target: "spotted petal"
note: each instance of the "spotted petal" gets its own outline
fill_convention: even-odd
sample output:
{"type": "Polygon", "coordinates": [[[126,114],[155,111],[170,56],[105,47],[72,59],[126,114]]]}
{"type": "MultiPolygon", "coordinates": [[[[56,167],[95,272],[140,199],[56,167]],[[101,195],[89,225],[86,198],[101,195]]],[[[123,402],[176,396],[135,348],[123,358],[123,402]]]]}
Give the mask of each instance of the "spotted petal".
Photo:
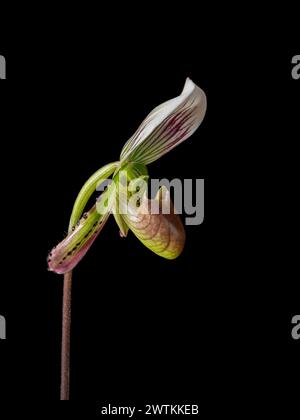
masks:
{"type": "Polygon", "coordinates": [[[70,230],[66,238],[55,247],[53,248],[48,257],[48,270],[61,274],[71,271],[81,260],[85,255],[102,230],[110,215],[114,204],[115,197],[113,188],[108,188],[108,190],[102,194],[100,198],[102,202],[107,202],[108,204],[103,203],[101,206],[101,212],[99,212],[98,203],[92,207],[90,211],[83,214],[82,218],[70,230]]]}
{"type": "Polygon", "coordinates": [[[69,232],[77,222],[81,216],[84,209],[88,201],[91,196],[95,191],[97,186],[107,179],[119,166],[119,162],[115,162],[104,166],[94,173],[86,182],[80,191],[78,195],[74,204],[69,224],[69,232]]]}
{"type": "Polygon", "coordinates": [[[158,159],[165,154],[181,143],[194,133],[201,123],[205,115],[207,105],[206,96],[204,92],[187,77],[184,88],[181,95],[162,104],[154,109],[146,118],[142,123],[136,132],[125,145],[121,153],[121,163],[128,162],[128,161],[142,163],[146,165],[158,159]]]}

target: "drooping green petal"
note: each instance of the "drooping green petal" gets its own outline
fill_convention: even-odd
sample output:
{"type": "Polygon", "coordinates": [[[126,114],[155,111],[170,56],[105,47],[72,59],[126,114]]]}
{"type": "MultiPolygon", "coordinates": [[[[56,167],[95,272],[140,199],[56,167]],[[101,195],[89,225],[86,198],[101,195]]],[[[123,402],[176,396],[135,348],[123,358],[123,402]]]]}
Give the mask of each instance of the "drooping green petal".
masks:
{"type": "Polygon", "coordinates": [[[114,193],[114,189],[108,189],[101,197],[109,202],[109,206],[103,206],[104,210],[100,213],[97,210],[97,205],[94,205],[90,211],[84,214],[82,218],[72,228],[64,240],[57,245],[49,254],[48,259],[48,269],[59,274],[63,274],[73,269],[85,255],[103,228],[107,221],[111,212],[112,207],[114,204],[110,196],[114,193]]]}
{"type": "Polygon", "coordinates": [[[185,242],[185,231],[179,215],[174,213],[174,209],[169,192],[165,187],[162,187],[159,192],[155,200],[147,200],[146,194],[141,201],[139,207],[128,205],[128,214],[124,216],[126,223],[140,241],[148,248],[158,255],[167,259],[174,259],[178,257],[183,250],[185,242]],[[169,214],[163,214],[163,209],[169,209],[169,214]],[[152,210],[156,208],[158,210],[156,215],[152,210]]]}
{"type": "Polygon", "coordinates": [[[91,196],[95,191],[97,186],[102,183],[110,176],[116,171],[120,164],[119,162],[115,162],[107,165],[101,168],[92,175],[84,185],[80,191],[74,204],[69,224],[69,232],[72,228],[77,222],[81,216],[84,209],[88,201],[91,196]]]}
{"type": "Polygon", "coordinates": [[[204,92],[187,77],[184,88],[181,95],[162,104],[154,109],[146,118],[142,123],[136,132],[125,145],[121,153],[121,163],[128,162],[128,161],[142,163],[146,165],[156,160],[185,140],[194,133],[201,123],[205,115],[207,105],[206,96],[204,92]]]}

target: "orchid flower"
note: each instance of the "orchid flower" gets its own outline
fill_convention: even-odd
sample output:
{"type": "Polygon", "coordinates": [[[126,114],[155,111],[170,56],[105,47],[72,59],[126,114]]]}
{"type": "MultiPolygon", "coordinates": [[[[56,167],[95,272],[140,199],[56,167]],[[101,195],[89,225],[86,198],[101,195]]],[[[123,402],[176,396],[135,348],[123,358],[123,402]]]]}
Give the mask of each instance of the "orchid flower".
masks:
{"type": "Polygon", "coordinates": [[[147,165],[155,161],[191,136],[200,125],[205,115],[206,109],[206,94],[188,78],[186,81],[181,95],[162,104],[155,108],[145,119],[134,134],[127,142],[121,152],[119,161],[104,166],[91,176],[81,190],[75,202],[70,220],[68,234],[64,240],[50,252],[48,259],[49,270],[61,274],[71,271],[85,255],[103,228],[112,213],[120,229],[121,236],[126,237],[129,229],[148,248],[160,256],[169,259],[173,259],[179,256],[183,249],[185,241],[185,232],[180,217],[176,213],[172,204],[169,191],[165,188],[161,188],[154,200],[148,200],[145,186],[137,188],[133,191],[127,188],[130,182],[140,180],[147,184],[148,176],[147,165]],[[91,196],[109,177],[112,177],[112,182],[101,195],[94,206],[88,211],[84,213],[86,205],[91,196]],[[137,206],[131,205],[130,200],[137,191],[137,206]],[[164,214],[161,210],[165,204],[170,207],[170,214],[164,214]],[[157,204],[159,211],[154,215],[151,211],[153,204],[157,204]],[[125,214],[119,210],[125,205],[129,207],[125,214]],[[125,175],[125,184],[121,179],[121,174],[125,175]]]}

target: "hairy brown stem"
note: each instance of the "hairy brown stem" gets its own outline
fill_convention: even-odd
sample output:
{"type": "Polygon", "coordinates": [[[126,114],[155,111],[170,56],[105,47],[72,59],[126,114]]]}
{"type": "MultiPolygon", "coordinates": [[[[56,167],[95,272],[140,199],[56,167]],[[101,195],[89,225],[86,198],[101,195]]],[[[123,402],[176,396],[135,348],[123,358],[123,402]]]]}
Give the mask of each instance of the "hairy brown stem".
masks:
{"type": "Polygon", "coordinates": [[[71,319],[71,305],[72,283],[72,271],[64,274],[63,301],[62,328],[62,336],[61,359],[61,387],[60,400],[69,400],[70,388],[70,341],[71,319]]]}

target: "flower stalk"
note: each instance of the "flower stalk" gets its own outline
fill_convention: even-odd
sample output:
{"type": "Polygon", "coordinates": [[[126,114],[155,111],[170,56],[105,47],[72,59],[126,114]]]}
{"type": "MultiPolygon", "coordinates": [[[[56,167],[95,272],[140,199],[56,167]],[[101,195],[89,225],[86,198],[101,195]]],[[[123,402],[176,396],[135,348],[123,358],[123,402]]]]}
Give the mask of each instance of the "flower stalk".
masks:
{"type": "Polygon", "coordinates": [[[62,333],[61,356],[61,381],[60,400],[69,400],[70,380],[70,348],[71,326],[71,305],[72,283],[72,271],[71,271],[64,274],[63,301],[62,326],[62,333]]]}

